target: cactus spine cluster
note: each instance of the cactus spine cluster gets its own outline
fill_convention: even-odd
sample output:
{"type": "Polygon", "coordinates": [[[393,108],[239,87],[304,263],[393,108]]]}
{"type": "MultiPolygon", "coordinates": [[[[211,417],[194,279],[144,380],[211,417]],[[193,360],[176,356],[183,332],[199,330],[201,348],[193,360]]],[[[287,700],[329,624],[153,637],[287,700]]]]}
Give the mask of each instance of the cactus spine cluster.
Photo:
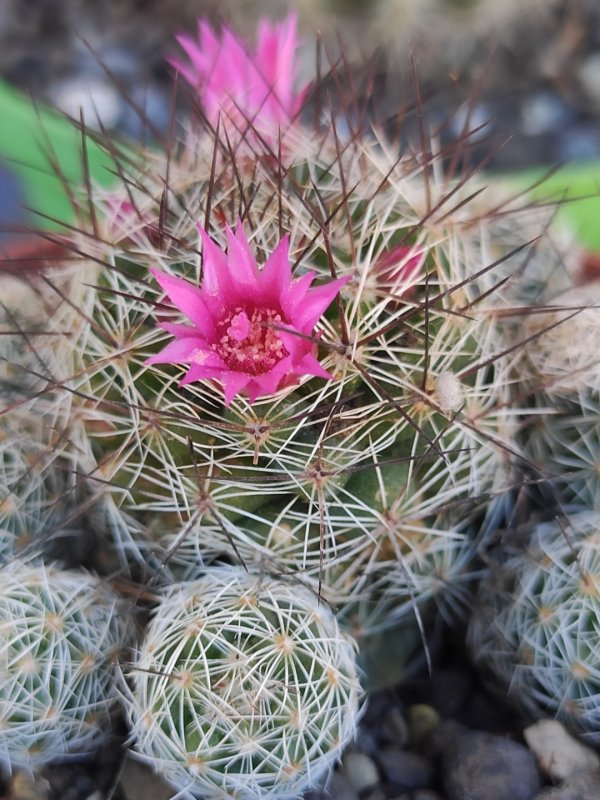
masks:
{"type": "Polygon", "coordinates": [[[185,796],[232,797],[242,800],[296,796],[329,772],[342,748],[353,738],[361,693],[355,665],[355,643],[341,634],[332,611],[311,591],[293,581],[246,573],[241,567],[212,567],[197,581],[172,585],[163,591],[138,653],[128,670],[130,689],[126,689],[125,702],[135,748],[185,796]]]}
{"type": "Polygon", "coordinates": [[[591,741],[600,741],[600,676],[599,672],[600,654],[599,624],[600,614],[600,514],[589,510],[571,514],[567,519],[538,524],[527,534],[522,530],[513,547],[505,547],[493,566],[490,579],[481,583],[469,629],[469,644],[475,662],[504,689],[508,689],[511,698],[530,713],[557,716],[591,741]]]}
{"type": "Polygon", "coordinates": [[[161,599],[121,688],[136,749],[184,793],[251,798],[298,792],[328,770],[354,730],[359,697],[354,651],[339,626],[363,640],[399,622],[420,629],[437,610],[451,619],[466,609],[481,523],[500,518],[531,460],[521,428],[532,412],[519,372],[538,333],[524,335],[515,324],[542,275],[563,269],[561,249],[552,239],[530,244],[549,221],[470,178],[453,178],[434,142],[423,152],[404,155],[373,125],[364,133],[352,115],[294,119],[273,138],[231,101],[212,127],[202,113],[192,117],[179,140],[160,151],[133,156],[109,145],[121,183],[109,193],[88,186],[89,225],[74,236],[75,261],[41,281],[35,342],[13,313],[6,314],[1,378],[7,389],[0,508],[9,558],[29,535],[50,546],[58,533],[86,528],[99,570],[153,583],[161,599]],[[316,292],[335,284],[329,307],[305,330],[303,318],[312,283],[316,292]],[[277,290],[287,269],[293,288],[286,294],[259,283],[258,270],[271,270],[277,290]],[[288,375],[275,372],[292,351],[302,355],[288,375]],[[274,363],[261,372],[249,359],[266,357],[274,363]],[[32,469],[27,447],[40,456],[32,469]],[[10,426],[19,430],[18,440],[7,439],[10,426]],[[224,358],[235,353],[236,370],[224,358]]]}
{"type": "Polygon", "coordinates": [[[95,578],[82,571],[69,571],[16,559],[0,567],[0,763],[5,767],[24,766],[28,768],[50,760],[93,751],[104,736],[117,700],[115,663],[131,634],[121,612],[121,600],[95,578]]]}

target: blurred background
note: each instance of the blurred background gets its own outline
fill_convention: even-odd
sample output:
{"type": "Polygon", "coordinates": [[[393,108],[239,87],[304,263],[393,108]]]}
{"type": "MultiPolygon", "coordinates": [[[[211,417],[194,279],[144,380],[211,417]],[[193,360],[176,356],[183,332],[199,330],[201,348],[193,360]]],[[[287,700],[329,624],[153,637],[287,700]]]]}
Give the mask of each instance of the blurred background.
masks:
{"type": "MultiPolygon", "coordinates": [[[[78,119],[82,112],[87,125],[140,141],[167,130],[171,111],[171,73],[164,57],[177,52],[176,32],[193,31],[200,15],[224,23],[251,37],[261,16],[280,18],[291,8],[297,11],[303,46],[300,55],[304,77],[315,76],[317,45],[353,82],[373,118],[391,127],[401,108],[412,108],[416,73],[427,123],[443,139],[459,138],[467,129],[477,129],[473,159],[489,159],[488,168],[510,172],[533,166],[600,159],[600,2],[594,0],[257,0],[14,0],[2,0],[0,7],[0,113],[0,224],[32,222],[22,205],[41,206],[36,182],[48,168],[39,165],[36,180],[26,168],[36,165],[36,149],[48,145],[46,117],[37,110],[31,115],[31,97],[78,119]]],[[[59,125],[48,138],[59,148],[63,131],[59,125]]]]}

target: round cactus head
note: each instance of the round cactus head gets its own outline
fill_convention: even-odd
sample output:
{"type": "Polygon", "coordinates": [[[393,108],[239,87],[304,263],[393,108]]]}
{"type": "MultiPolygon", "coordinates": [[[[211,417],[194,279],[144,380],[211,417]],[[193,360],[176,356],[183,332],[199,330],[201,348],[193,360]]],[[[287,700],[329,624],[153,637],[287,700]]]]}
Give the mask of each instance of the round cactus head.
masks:
{"type": "Polygon", "coordinates": [[[340,752],[354,734],[360,696],[353,641],[340,632],[332,612],[312,592],[296,582],[249,574],[239,567],[210,567],[201,579],[169,587],[158,606],[136,658],[128,673],[129,686],[124,693],[135,749],[185,796],[259,798],[295,796],[331,770],[340,752]]]}
{"type": "Polygon", "coordinates": [[[8,767],[34,765],[73,754],[78,755],[89,751],[103,736],[116,695],[114,684],[114,663],[126,640],[126,628],[119,611],[117,597],[88,573],[69,571],[14,560],[0,569],[0,763],[8,767]]]}
{"type": "Polygon", "coordinates": [[[600,741],[600,581],[600,513],[588,511],[571,515],[567,525],[554,522],[538,524],[526,549],[517,550],[494,568],[492,579],[483,581],[469,632],[470,647],[476,662],[495,678],[520,706],[537,715],[541,713],[559,717],[593,741],[600,741]]]}

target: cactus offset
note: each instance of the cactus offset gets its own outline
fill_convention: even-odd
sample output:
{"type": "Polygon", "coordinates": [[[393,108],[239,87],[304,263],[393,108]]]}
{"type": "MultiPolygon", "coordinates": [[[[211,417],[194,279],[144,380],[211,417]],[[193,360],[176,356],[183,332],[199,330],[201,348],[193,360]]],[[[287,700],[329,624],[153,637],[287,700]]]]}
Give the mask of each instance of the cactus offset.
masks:
{"type": "Polygon", "coordinates": [[[361,691],[356,668],[354,643],[340,633],[332,612],[309,590],[296,582],[249,574],[239,567],[212,567],[197,581],[173,586],[163,592],[136,657],[128,672],[130,688],[123,693],[135,750],[178,789],[180,797],[236,798],[240,800],[294,796],[315,783],[330,771],[344,746],[354,737],[361,691]]]}
{"type": "Polygon", "coordinates": [[[600,654],[599,640],[600,588],[598,577],[600,570],[600,517],[597,512],[582,511],[571,514],[567,520],[538,524],[533,530],[526,544],[506,550],[492,569],[491,577],[481,583],[469,632],[469,645],[476,663],[494,677],[502,692],[508,691],[511,698],[533,715],[546,714],[558,717],[592,741],[598,741],[600,726],[599,706],[600,680],[598,669],[600,654]]]}
{"type": "Polygon", "coordinates": [[[91,752],[106,735],[110,718],[117,697],[114,671],[117,657],[127,642],[128,635],[117,596],[90,574],[79,571],[65,571],[15,559],[0,568],[0,758],[2,766],[32,766],[54,759],[91,752]]]}

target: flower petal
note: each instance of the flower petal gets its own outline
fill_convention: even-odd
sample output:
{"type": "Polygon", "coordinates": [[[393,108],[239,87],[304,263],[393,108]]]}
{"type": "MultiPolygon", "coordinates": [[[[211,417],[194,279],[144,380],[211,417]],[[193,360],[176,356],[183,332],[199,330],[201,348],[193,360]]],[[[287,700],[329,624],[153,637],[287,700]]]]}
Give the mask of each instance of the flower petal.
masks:
{"type": "Polygon", "coordinates": [[[189,361],[191,355],[199,346],[199,341],[197,337],[187,337],[175,339],[169,342],[162,351],[148,358],[144,363],[148,365],[166,363],[170,363],[177,364],[189,361]]]}
{"type": "Polygon", "coordinates": [[[221,316],[225,308],[231,306],[237,299],[237,294],[234,289],[229,271],[228,260],[226,255],[212,240],[203,228],[198,223],[197,227],[201,237],[203,262],[202,291],[206,295],[213,314],[221,316]]]}
{"type": "Polygon", "coordinates": [[[212,315],[205,303],[203,290],[193,285],[186,280],[168,275],[155,269],[149,269],[161,287],[176,307],[190,319],[197,327],[199,333],[210,339],[215,336],[215,328],[212,315]]]}
{"type": "Polygon", "coordinates": [[[281,298],[284,290],[292,287],[293,283],[289,258],[289,249],[290,239],[289,234],[284,236],[266,261],[259,275],[259,283],[261,295],[265,298],[265,302],[279,305],[281,308],[281,298]]]}
{"type": "Polygon", "coordinates": [[[239,291],[251,294],[250,299],[255,300],[259,286],[259,275],[255,257],[243,232],[240,221],[234,233],[228,225],[226,231],[228,252],[227,253],[227,262],[232,281],[239,291]]]}
{"type": "Polygon", "coordinates": [[[332,379],[333,376],[325,369],[310,350],[295,366],[297,373],[303,375],[311,375],[328,379],[332,379]]]}
{"type": "Polygon", "coordinates": [[[324,312],[331,303],[342,287],[350,280],[350,275],[345,277],[332,281],[324,285],[311,289],[308,293],[301,308],[299,308],[293,319],[294,326],[303,331],[311,331],[324,312]]]}
{"type": "Polygon", "coordinates": [[[236,395],[246,388],[252,379],[252,376],[247,374],[233,371],[224,372],[220,377],[224,390],[225,405],[228,406],[236,395]]]}

